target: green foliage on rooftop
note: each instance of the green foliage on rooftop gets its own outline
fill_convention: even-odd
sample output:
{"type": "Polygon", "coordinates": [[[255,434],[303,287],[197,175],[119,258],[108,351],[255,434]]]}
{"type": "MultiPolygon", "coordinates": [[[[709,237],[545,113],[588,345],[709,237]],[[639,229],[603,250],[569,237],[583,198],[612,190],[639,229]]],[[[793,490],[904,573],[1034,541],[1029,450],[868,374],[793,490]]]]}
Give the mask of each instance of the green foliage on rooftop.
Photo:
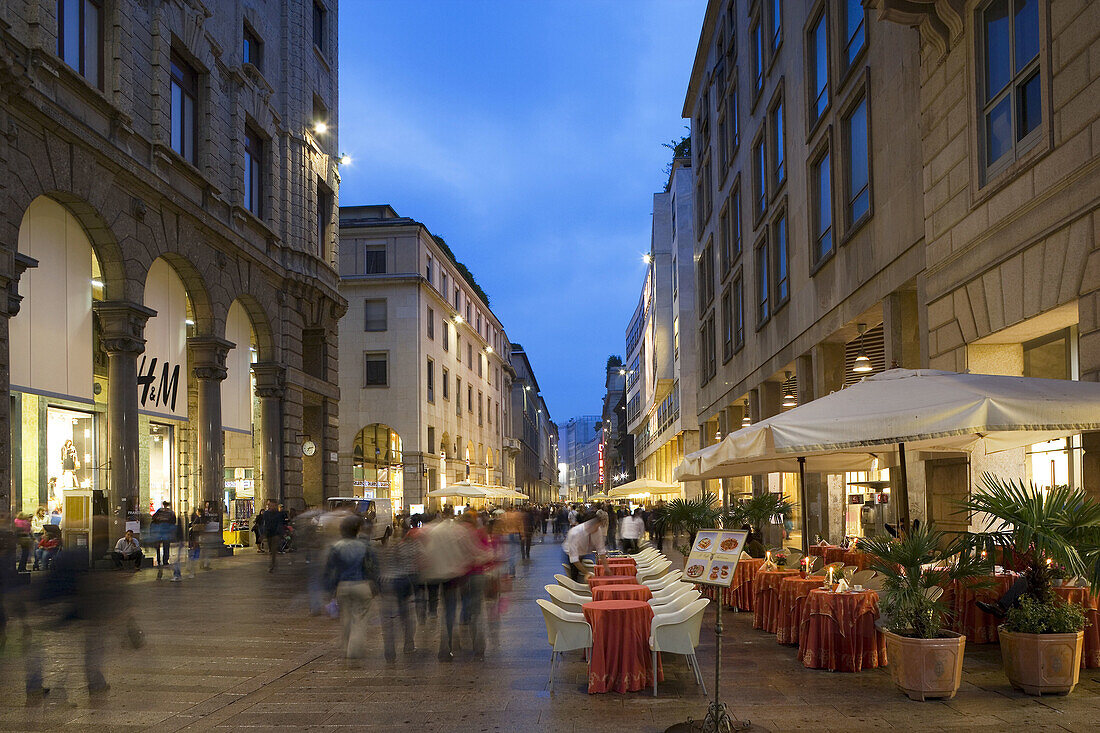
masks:
{"type": "Polygon", "coordinates": [[[457,260],[454,254],[447,244],[443,237],[437,235],[433,235],[433,239],[463,277],[470,285],[488,307],[490,303],[489,297],[477,282],[473,275],[465,265],[457,260]]]}

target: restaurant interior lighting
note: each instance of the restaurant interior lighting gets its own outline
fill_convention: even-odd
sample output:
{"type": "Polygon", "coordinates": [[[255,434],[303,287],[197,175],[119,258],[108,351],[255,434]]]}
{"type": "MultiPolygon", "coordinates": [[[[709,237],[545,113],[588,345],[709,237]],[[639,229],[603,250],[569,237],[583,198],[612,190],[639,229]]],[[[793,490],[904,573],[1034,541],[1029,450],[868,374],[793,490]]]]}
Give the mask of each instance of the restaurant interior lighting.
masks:
{"type": "Polygon", "coordinates": [[[790,384],[791,380],[791,371],[784,371],[785,377],[782,401],[782,407],[795,407],[798,403],[790,384]]]}
{"type": "Polygon", "coordinates": [[[742,427],[747,427],[751,425],[751,420],[749,416],[749,409],[748,400],[744,400],[743,407],[743,416],[741,421],[742,427]]]}
{"type": "Polygon", "coordinates": [[[856,325],[860,335],[860,348],[852,369],[856,373],[864,373],[871,372],[873,368],[872,364],[865,351],[864,344],[864,339],[867,326],[863,322],[856,325]]]}

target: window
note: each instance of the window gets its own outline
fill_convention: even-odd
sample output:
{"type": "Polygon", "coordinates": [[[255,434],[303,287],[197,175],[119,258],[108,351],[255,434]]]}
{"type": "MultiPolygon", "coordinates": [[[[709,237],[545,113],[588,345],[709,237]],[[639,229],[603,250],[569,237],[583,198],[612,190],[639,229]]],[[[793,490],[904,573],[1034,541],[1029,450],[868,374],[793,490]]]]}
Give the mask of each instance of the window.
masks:
{"type": "Polygon", "coordinates": [[[478,376],[483,376],[483,363],[485,358],[483,354],[479,353],[477,363],[477,368],[478,376]]]}
{"type": "Polygon", "coordinates": [[[456,362],[461,363],[462,352],[461,345],[461,337],[458,333],[456,325],[456,362]]]}
{"type": "Polygon", "coordinates": [[[697,265],[697,288],[699,309],[701,313],[713,299],[714,291],[713,248],[709,241],[700,256],[697,265]]]}
{"type": "Polygon", "coordinates": [[[460,305],[460,297],[461,293],[460,289],[456,287],[454,290],[454,307],[456,311],[459,311],[460,305]]]}
{"type": "Polygon", "coordinates": [[[478,407],[477,411],[478,417],[478,424],[479,426],[483,425],[483,394],[480,390],[478,393],[478,401],[477,403],[478,407]]]}
{"type": "Polygon", "coordinates": [[[773,228],[775,263],[775,291],[777,304],[783,304],[790,296],[789,259],[786,211],[776,221],[773,228]]]}
{"type": "Polygon", "coordinates": [[[381,386],[386,386],[388,383],[388,355],[384,352],[368,352],[364,354],[365,372],[365,376],[364,383],[366,387],[381,386]]]}
{"type": "Polygon", "coordinates": [[[467,362],[468,368],[473,369],[472,344],[468,342],[467,347],[467,362]]]}
{"type": "Polygon", "coordinates": [[[365,305],[365,331],[372,332],[379,332],[387,330],[387,304],[385,299],[368,299],[364,301],[365,305]]]}
{"type": "Polygon", "coordinates": [[[428,357],[426,365],[426,382],[427,398],[428,402],[434,403],[434,361],[428,357]]]}
{"type": "Polygon", "coordinates": [[[433,284],[433,262],[432,257],[428,254],[426,262],[425,274],[428,284],[433,284]]]}
{"type": "Polygon", "coordinates": [[[731,259],[729,221],[729,209],[728,205],[721,210],[719,217],[718,233],[719,239],[719,260],[722,276],[728,273],[731,263],[731,259]]]}
{"type": "Polygon", "coordinates": [[[700,335],[702,343],[701,354],[702,352],[702,369],[704,382],[709,381],[716,373],[716,357],[715,336],[714,317],[713,314],[706,318],[700,331],[700,335]]]}
{"type": "Polygon", "coordinates": [[[477,312],[476,317],[476,329],[479,334],[483,333],[482,332],[482,323],[481,314],[477,312]]]}
{"type": "Polygon", "coordinates": [[[728,288],[723,294],[721,303],[722,317],[723,353],[723,362],[727,361],[732,357],[733,351],[733,336],[734,330],[732,300],[732,292],[728,288]]]}
{"type": "Polygon", "coordinates": [[[757,300],[757,324],[763,324],[770,317],[769,304],[769,263],[767,241],[763,240],[757,247],[755,253],[757,300]]]}
{"type": "Polygon", "coordinates": [[[441,320],[442,330],[442,343],[444,351],[449,351],[450,339],[450,325],[445,318],[441,320]]]}
{"type": "Polygon", "coordinates": [[[769,17],[771,37],[770,41],[772,54],[774,55],[780,44],[782,39],[782,0],[771,0],[769,17]]]}
{"type": "Polygon", "coordinates": [[[829,104],[828,87],[828,40],[827,13],[823,9],[816,21],[811,28],[809,33],[807,57],[809,68],[807,78],[811,82],[810,93],[811,99],[809,110],[811,125],[821,118],[829,104]]]}
{"type": "Polygon", "coordinates": [[[460,377],[456,377],[455,381],[456,407],[456,414],[460,416],[462,415],[462,406],[461,393],[462,381],[460,377]]]}
{"type": "Polygon", "coordinates": [[[468,297],[465,302],[465,319],[467,323],[471,323],[471,303],[468,297]]]}
{"type": "Polygon", "coordinates": [[[679,317],[675,315],[673,322],[673,334],[674,356],[674,361],[678,361],[679,357],[680,338],[679,327],[679,317]]]}
{"type": "Polygon", "coordinates": [[[728,133],[727,113],[724,107],[719,117],[718,136],[717,148],[719,152],[719,180],[723,179],[728,167],[728,148],[726,144],[728,133]]]}
{"type": "Polygon", "coordinates": [[[441,279],[440,292],[445,300],[446,298],[446,293],[448,292],[449,282],[449,278],[447,272],[441,269],[441,279]]]}
{"type": "Polygon", "coordinates": [[[435,454],[435,428],[430,425],[427,429],[427,454],[435,454]]]}
{"type": "Polygon", "coordinates": [[[751,28],[752,42],[753,98],[761,92],[763,88],[764,68],[764,47],[763,30],[759,18],[756,18],[751,28]]]}
{"type": "Polygon", "coordinates": [[[473,412],[473,393],[472,386],[467,385],[467,410],[470,414],[473,412]]]}
{"type": "Polygon", "coordinates": [[[767,205],[767,189],[765,177],[767,169],[765,145],[765,137],[762,133],[754,143],[753,148],[752,161],[754,205],[754,213],[757,218],[765,212],[767,205]]]}
{"type": "Polygon", "coordinates": [[[845,178],[846,224],[850,228],[869,212],[870,204],[867,100],[864,96],[843,121],[844,132],[846,173],[845,178]]]}
{"type": "Polygon", "coordinates": [[[678,274],[677,259],[675,255],[673,255],[671,270],[672,286],[672,295],[675,300],[678,296],[678,274]]]}
{"type": "Polygon", "coordinates": [[[744,344],[744,316],[743,279],[739,274],[733,282],[732,291],[732,311],[734,351],[739,350],[744,344]]]}
{"type": "Polygon", "coordinates": [[[742,251],[741,207],[740,198],[740,188],[738,183],[734,188],[731,194],[730,203],[730,223],[731,231],[729,235],[729,239],[731,244],[731,255],[734,260],[740,256],[742,251]]]}
{"type": "Polygon", "coordinates": [[[984,121],[983,139],[986,169],[996,168],[1015,159],[1020,150],[1037,138],[1028,138],[1039,127],[1042,118],[1039,65],[1039,33],[1038,0],[995,0],[982,11],[982,58],[984,95],[982,109],[984,121]]]}
{"type": "Polygon", "coordinates": [[[489,424],[492,424],[493,410],[492,400],[491,397],[486,397],[486,419],[489,424]]]}
{"type": "Polygon", "coordinates": [[[198,76],[194,69],[175,52],[171,53],[171,148],[190,163],[197,164],[196,150],[197,135],[196,118],[196,109],[198,89],[198,76]]]}
{"type": "Polygon", "coordinates": [[[322,3],[318,0],[314,0],[313,6],[312,31],[314,46],[323,53],[327,51],[325,40],[326,30],[327,11],[322,3]]]}
{"type": "Polygon", "coordinates": [[[364,251],[364,274],[382,274],[386,273],[386,249],[385,245],[366,245],[364,251]]]}
{"type": "Polygon", "coordinates": [[[325,256],[329,250],[328,230],[332,214],[332,203],[333,197],[331,192],[319,178],[317,188],[317,231],[318,255],[325,256]]]}
{"type": "Polygon", "coordinates": [[[242,58],[243,62],[253,65],[255,68],[262,71],[263,67],[263,45],[256,33],[246,24],[243,29],[243,49],[242,58]]]}
{"type": "Polygon", "coordinates": [[[702,203],[703,199],[703,188],[702,175],[700,174],[696,180],[696,184],[694,201],[697,203],[694,207],[695,219],[695,230],[697,239],[701,239],[704,232],[704,208],[702,203]]]}
{"type": "Polygon", "coordinates": [[[57,5],[58,32],[57,47],[57,54],[63,61],[97,88],[102,89],[103,67],[102,0],[58,0],[57,5]]]}
{"type": "Polygon", "coordinates": [[[829,256],[833,249],[832,222],[832,193],[830,163],[830,156],[827,148],[811,165],[811,224],[814,238],[813,251],[813,263],[817,264],[829,256]]]}
{"type": "Polygon", "coordinates": [[[443,368],[441,372],[441,381],[443,400],[449,400],[449,369],[443,368]]]}
{"type": "Polygon", "coordinates": [[[428,307],[426,313],[426,329],[428,338],[434,340],[434,334],[435,330],[434,323],[434,310],[430,307],[428,307]]]}
{"type": "Polygon", "coordinates": [[[769,120],[770,128],[770,139],[772,147],[771,155],[772,157],[773,191],[777,191],[785,180],[784,131],[784,115],[782,98],[772,109],[769,120]]]}
{"type": "Polygon", "coordinates": [[[841,8],[844,49],[844,53],[842,57],[843,67],[846,70],[851,68],[865,45],[865,13],[861,0],[842,0],[841,8]]]}
{"type": "Polygon", "coordinates": [[[732,161],[739,144],[739,131],[738,98],[736,85],[729,90],[727,101],[727,133],[728,137],[725,143],[728,149],[727,156],[728,161],[732,161]]]}
{"type": "Polygon", "coordinates": [[[245,132],[244,183],[244,205],[252,214],[258,217],[262,217],[263,187],[263,141],[254,131],[246,127],[245,132]]]}

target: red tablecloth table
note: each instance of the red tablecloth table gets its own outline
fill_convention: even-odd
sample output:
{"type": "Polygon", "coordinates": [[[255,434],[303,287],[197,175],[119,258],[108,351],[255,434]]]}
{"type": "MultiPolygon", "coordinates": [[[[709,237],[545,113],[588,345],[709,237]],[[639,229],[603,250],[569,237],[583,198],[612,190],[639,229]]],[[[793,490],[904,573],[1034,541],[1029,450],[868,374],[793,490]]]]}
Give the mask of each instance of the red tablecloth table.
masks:
{"type": "Polygon", "coordinates": [[[623,600],[603,600],[586,603],[582,607],[585,618],[593,629],[593,644],[589,669],[589,694],[613,691],[621,693],[643,689],[652,685],[654,672],[662,680],[659,660],[657,671],[653,670],[649,642],[650,627],[654,614],[649,604],[643,601],[623,600]]]}
{"type": "Polygon", "coordinates": [[[798,645],[799,641],[804,600],[812,590],[822,587],[823,578],[819,576],[813,576],[805,578],[798,576],[790,576],[781,578],[778,599],[778,611],[777,640],[780,644],[798,645]]]}
{"type": "Polygon", "coordinates": [[[848,550],[841,558],[845,566],[855,566],[860,570],[864,570],[869,568],[872,561],[872,557],[866,553],[856,550],[848,550]]]}
{"type": "Polygon", "coordinates": [[[824,558],[826,549],[834,546],[826,545],[809,545],[807,554],[824,558]]]}
{"type": "Polygon", "coordinates": [[[990,576],[994,582],[992,586],[978,589],[969,584],[959,581],[954,582],[949,589],[945,589],[943,601],[952,610],[951,621],[951,630],[966,635],[968,644],[982,644],[999,642],[997,628],[1003,621],[997,617],[981,611],[976,605],[977,600],[992,602],[997,600],[1011,587],[1017,577],[1014,573],[990,576]]]}
{"type": "Polygon", "coordinates": [[[611,565],[628,565],[631,567],[636,567],[636,562],[633,558],[627,557],[616,556],[614,557],[609,557],[607,562],[611,565]]]}
{"type": "Polygon", "coordinates": [[[857,672],[863,669],[883,666],[887,664],[885,636],[873,625],[878,616],[878,596],[872,591],[835,593],[825,590],[811,590],[804,602],[802,612],[802,627],[798,652],[799,660],[808,668],[847,672],[857,672]]]}
{"type": "Polygon", "coordinates": [[[1082,668],[1100,668],[1100,595],[1090,594],[1087,588],[1071,587],[1059,587],[1054,589],[1056,594],[1063,600],[1083,606],[1089,624],[1084,630],[1084,634],[1082,654],[1082,668]]]}
{"type": "Polygon", "coordinates": [[[697,584],[696,588],[706,597],[712,600],[717,600],[720,590],[723,601],[726,607],[737,610],[751,612],[754,607],[754,599],[753,582],[757,573],[765,562],[765,558],[744,558],[739,560],[733,578],[729,587],[721,590],[718,586],[697,584]]]}
{"type": "Polygon", "coordinates": [[[798,570],[779,570],[769,571],[759,570],[756,575],[754,581],[754,617],[753,626],[773,634],[777,632],[778,622],[778,596],[780,583],[783,578],[800,575],[798,570]]]}
{"type": "Polygon", "coordinates": [[[619,564],[610,564],[606,570],[602,564],[597,564],[594,569],[595,577],[614,576],[627,576],[634,577],[637,571],[633,565],[619,564]]]}
{"type": "Polygon", "coordinates": [[[587,580],[590,590],[592,590],[603,585],[616,584],[637,584],[636,576],[632,575],[628,576],[612,575],[614,576],[601,576],[589,575],[587,580]]]}
{"type": "Polygon", "coordinates": [[[594,601],[607,600],[627,600],[648,601],[653,597],[651,589],[641,584],[613,584],[598,586],[592,590],[592,597],[594,601]]]}
{"type": "Polygon", "coordinates": [[[839,546],[830,546],[825,548],[823,557],[825,565],[844,561],[844,556],[847,552],[847,549],[839,546]]]}

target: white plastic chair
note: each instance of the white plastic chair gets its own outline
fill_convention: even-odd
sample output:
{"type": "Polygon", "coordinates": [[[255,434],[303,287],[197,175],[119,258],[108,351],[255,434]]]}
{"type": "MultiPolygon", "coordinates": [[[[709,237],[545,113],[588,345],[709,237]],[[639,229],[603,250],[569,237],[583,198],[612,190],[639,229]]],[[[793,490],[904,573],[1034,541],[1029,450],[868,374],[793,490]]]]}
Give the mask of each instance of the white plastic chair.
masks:
{"type": "Polygon", "coordinates": [[[671,567],[671,561],[666,560],[646,570],[638,569],[636,576],[639,582],[643,582],[646,578],[656,578],[666,573],[671,567]]]}
{"type": "Polygon", "coordinates": [[[866,589],[878,592],[884,590],[884,583],[883,576],[876,574],[870,578],[861,583],[864,587],[866,589]]]}
{"type": "Polygon", "coordinates": [[[677,569],[670,572],[662,576],[656,577],[648,577],[643,580],[639,581],[641,584],[646,585],[653,590],[657,590],[666,587],[671,584],[680,581],[683,577],[683,572],[677,569]]]}
{"type": "Polygon", "coordinates": [[[700,598],[702,595],[698,590],[690,590],[668,598],[663,599],[653,598],[649,602],[655,614],[668,614],[681,609],[700,598]]]}
{"type": "Polygon", "coordinates": [[[693,584],[681,582],[674,582],[663,588],[657,589],[650,588],[654,598],[668,598],[681,595],[696,588],[693,584]]]}
{"type": "Polygon", "coordinates": [[[583,609],[583,604],[590,602],[592,598],[581,596],[561,586],[555,585],[547,585],[543,587],[556,605],[566,611],[577,613],[582,613],[583,609]]]}
{"type": "Polygon", "coordinates": [[[869,569],[854,572],[852,576],[851,581],[853,585],[862,585],[866,586],[866,582],[876,576],[876,571],[869,569]]]}
{"type": "Polygon", "coordinates": [[[680,610],[667,614],[656,614],[651,624],[650,643],[653,656],[654,696],[657,696],[657,655],[661,652],[680,654],[686,656],[705,697],[707,693],[695,653],[698,644],[702,619],[706,608],[710,601],[701,597],[680,610]]]}
{"type": "Polygon", "coordinates": [[[590,588],[587,584],[578,582],[562,574],[557,574],[553,576],[560,586],[572,591],[577,594],[583,596],[591,596],[590,588]]]}
{"type": "Polygon", "coordinates": [[[555,665],[561,654],[567,651],[580,650],[588,651],[592,645],[592,628],[581,614],[564,611],[548,601],[536,598],[536,602],[542,610],[547,629],[548,640],[552,648],[549,682],[549,689],[552,694],[555,665]]]}

